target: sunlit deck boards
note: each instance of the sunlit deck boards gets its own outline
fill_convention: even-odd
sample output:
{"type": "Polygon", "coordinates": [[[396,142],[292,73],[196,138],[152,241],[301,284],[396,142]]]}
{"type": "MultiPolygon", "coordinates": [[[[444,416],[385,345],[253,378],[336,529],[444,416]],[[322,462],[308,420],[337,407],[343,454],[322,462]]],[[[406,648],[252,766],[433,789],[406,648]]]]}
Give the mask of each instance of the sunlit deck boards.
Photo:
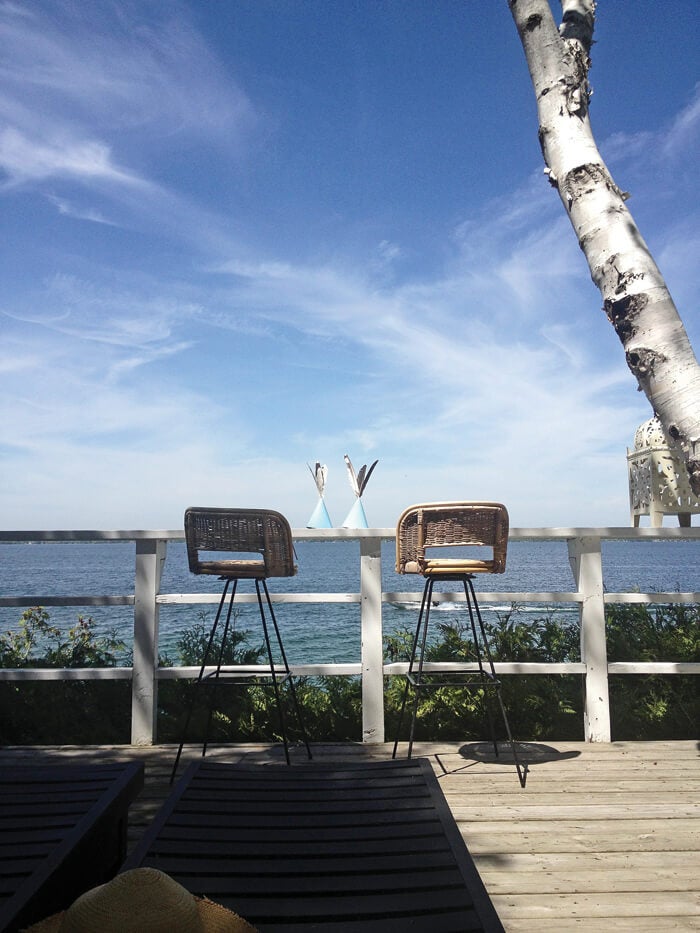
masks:
{"type": "Polygon", "coordinates": [[[697,743],[619,743],[611,745],[556,744],[557,753],[531,763],[526,791],[520,793],[504,767],[488,781],[480,775],[478,792],[468,786],[469,775],[485,769],[477,765],[455,773],[465,762],[454,751],[437,757],[448,773],[441,779],[442,788],[507,931],[539,931],[577,929],[638,931],[700,929],[700,760],[697,743]]]}
{"type": "MultiPolygon", "coordinates": [[[[693,742],[598,744],[562,743],[523,747],[529,770],[526,789],[521,790],[512,764],[494,762],[481,754],[485,746],[420,744],[414,753],[429,757],[477,867],[507,931],[627,931],[700,930],[700,744],[693,742]]],[[[132,846],[169,791],[168,776],[175,752],[170,746],[150,748],[0,749],[0,765],[34,759],[55,760],[138,759],[146,763],[146,786],[131,810],[131,841],[132,846]]],[[[329,745],[314,748],[315,759],[332,761],[390,757],[391,746],[329,745]]],[[[213,760],[283,763],[280,748],[236,747],[211,749],[213,760]]]]}

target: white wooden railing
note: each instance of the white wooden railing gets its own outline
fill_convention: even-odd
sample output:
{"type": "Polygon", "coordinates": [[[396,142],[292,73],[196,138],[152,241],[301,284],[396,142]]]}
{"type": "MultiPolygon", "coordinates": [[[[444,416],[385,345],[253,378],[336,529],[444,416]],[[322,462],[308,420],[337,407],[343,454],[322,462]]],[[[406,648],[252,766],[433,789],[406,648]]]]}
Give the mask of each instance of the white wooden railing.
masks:
{"type": "MultiPolygon", "coordinates": [[[[604,592],[601,541],[619,539],[700,539],[700,528],[529,528],[511,529],[510,540],[566,541],[575,587],[572,592],[479,592],[480,603],[575,603],[580,607],[581,661],[561,663],[496,662],[497,672],[507,675],[540,674],[581,674],[584,681],[584,736],[590,742],[610,742],[608,674],[700,674],[700,663],[652,662],[607,662],[605,633],[605,605],[611,603],[699,603],[700,592],[604,592]]],[[[159,608],[165,604],[217,603],[221,594],[161,594],[160,583],[169,541],[183,541],[183,531],[0,531],[0,542],[55,541],[134,541],[136,546],[134,594],[119,596],[0,595],[0,607],[55,606],[134,606],[133,667],[66,669],[0,669],[0,680],[132,679],[132,715],[131,742],[136,745],[150,745],[156,741],[157,686],[160,680],[193,677],[199,669],[191,667],[158,667],[159,608]]],[[[383,663],[382,604],[419,599],[418,592],[382,592],[381,541],[395,538],[393,529],[335,529],[323,530],[293,529],[295,540],[353,539],[360,543],[360,593],[273,593],[272,600],[282,603],[359,603],[361,626],[361,663],[292,665],[295,675],[362,676],[363,742],[376,743],[384,742],[383,676],[405,673],[406,663],[383,663]]],[[[434,594],[441,601],[458,601],[459,593],[434,594]]],[[[257,597],[246,594],[236,598],[251,602],[257,597]]],[[[429,666],[449,670],[449,663],[429,666]]]]}

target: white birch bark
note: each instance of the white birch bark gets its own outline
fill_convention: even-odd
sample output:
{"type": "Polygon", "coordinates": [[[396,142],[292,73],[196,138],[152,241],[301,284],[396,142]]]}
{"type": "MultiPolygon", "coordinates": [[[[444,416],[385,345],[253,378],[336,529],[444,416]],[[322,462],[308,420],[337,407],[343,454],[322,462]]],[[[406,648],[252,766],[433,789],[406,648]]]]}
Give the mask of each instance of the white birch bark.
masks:
{"type": "Polygon", "coordinates": [[[602,294],[604,309],[625,350],[627,363],[666,431],[683,453],[694,492],[700,495],[700,369],[684,327],[667,286],[625,203],[628,195],[617,187],[600,155],[590,125],[588,76],[596,0],[561,0],[563,21],[557,30],[548,0],[508,0],[527,60],[537,102],[540,142],[550,182],[558,191],[590,269],[592,279],[602,294]]]}

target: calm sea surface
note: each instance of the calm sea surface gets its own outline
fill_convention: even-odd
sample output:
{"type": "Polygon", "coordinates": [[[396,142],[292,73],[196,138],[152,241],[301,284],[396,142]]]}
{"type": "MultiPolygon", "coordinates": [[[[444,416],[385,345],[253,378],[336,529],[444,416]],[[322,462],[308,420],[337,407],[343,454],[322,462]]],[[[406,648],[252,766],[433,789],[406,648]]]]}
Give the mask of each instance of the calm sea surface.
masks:
{"type": "MultiPolygon", "coordinates": [[[[35,595],[133,595],[135,554],[134,542],[53,542],[28,544],[0,544],[0,594],[4,596],[35,595]]],[[[640,591],[700,591],[700,541],[612,541],[603,543],[604,585],[609,592],[640,591]]],[[[355,604],[303,604],[293,606],[281,605],[275,610],[282,627],[289,660],[293,662],[356,662],[360,660],[359,606],[355,604]]],[[[477,579],[478,589],[501,592],[537,592],[570,591],[574,589],[565,542],[513,542],[509,545],[507,571],[502,575],[477,579]]],[[[359,543],[355,541],[312,542],[296,542],[298,576],[270,581],[271,592],[359,592],[359,543]]],[[[414,625],[421,580],[414,576],[398,576],[394,570],[394,543],[384,542],[382,554],[384,592],[416,592],[416,598],[399,607],[385,605],[385,630],[414,625]]],[[[78,614],[93,617],[101,634],[115,630],[129,644],[133,625],[133,608],[127,607],[50,608],[51,621],[62,628],[73,624],[78,614]]],[[[177,661],[177,640],[190,625],[199,621],[212,622],[216,606],[162,606],[160,616],[160,651],[177,661]]],[[[161,588],[162,593],[215,592],[220,584],[214,578],[194,577],[188,570],[184,543],[169,543],[161,588]]],[[[258,643],[255,606],[242,606],[238,627],[252,630],[254,644],[258,643]]],[[[22,609],[0,608],[0,632],[16,628],[22,609]]],[[[533,618],[547,614],[545,607],[528,605],[523,611],[533,618]]],[[[440,604],[439,612],[464,612],[458,605],[440,604]]],[[[576,619],[575,608],[557,611],[576,619]]],[[[487,609],[491,612],[509,609],[508,603],[487,609]]]]}

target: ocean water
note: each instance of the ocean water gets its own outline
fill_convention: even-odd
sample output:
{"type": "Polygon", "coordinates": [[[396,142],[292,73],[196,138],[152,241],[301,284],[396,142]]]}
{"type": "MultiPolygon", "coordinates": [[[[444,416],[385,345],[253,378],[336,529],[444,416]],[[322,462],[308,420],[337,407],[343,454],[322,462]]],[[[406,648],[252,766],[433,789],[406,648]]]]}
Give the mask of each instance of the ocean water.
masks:
{"type": "MultiPolygon", "coordinates": [[[[35,595],[124,595],[133,593],[135,553],[134,542],[48,542],[27,544],[0,543],[0,594],[4,596],[35,595]]],[[[608,541],[603,543],[604,586],[608,592],[643,591],[700,591],[700,541],[668,541],[608,541]]],[[[275,607],[291,663],[337,662],[346,663],[360,661],[360,621],[358,604],[305,604],[275,607]]],[[[575,589],[564,541],[511,541],[505,574],[475,579],[477,590],[493,592],[567,592],[575,589]]],[[[297,577],[269,581],[270,591],[310,593],[359,592],[360,580],[359,542],[355,541],[296,541],[297,577]]],[[[415,625],[422,580],[416,576],[399,576],[394,569],[394,543],[389,541],[382,544],[382,591],[415,593],[400,606],[384,605],[385,632],[415,625]]],[[[94,618],[98,634],[115,631],[129,644],[133,626],[132,607],[50,607],[51,623],[67,629],[80,614],[94,618]]],[[[215,593],[220,585],[214,578],[196,577],[189,572],[184,542],[169,543],[161,587],[161,593],[215,593]]],[[[200,621],[209,626],[217,606],[161,606],[159,650],[177,662],[177,643],[185,629],[200,621]]],[[[240,606],[237,627],[251,631],[252,644],[260,642],[256,605],[240,606]]],[[[0,630],[16,629],[22,609],[1,607],[0,630]]],[[[520,609],[525,617],[538,618],[552,611],[552,607],[529,605],[520,609]]],[[[483,604],[484,615],[510,610],[510,601],[497,605],[483,604]]],[[[465,613],[460,604],[439,604],[437,612],[465,613]]],[[[576,620],[576,607],[570,606],[555,610],[560,616],[576,620]]]]}

